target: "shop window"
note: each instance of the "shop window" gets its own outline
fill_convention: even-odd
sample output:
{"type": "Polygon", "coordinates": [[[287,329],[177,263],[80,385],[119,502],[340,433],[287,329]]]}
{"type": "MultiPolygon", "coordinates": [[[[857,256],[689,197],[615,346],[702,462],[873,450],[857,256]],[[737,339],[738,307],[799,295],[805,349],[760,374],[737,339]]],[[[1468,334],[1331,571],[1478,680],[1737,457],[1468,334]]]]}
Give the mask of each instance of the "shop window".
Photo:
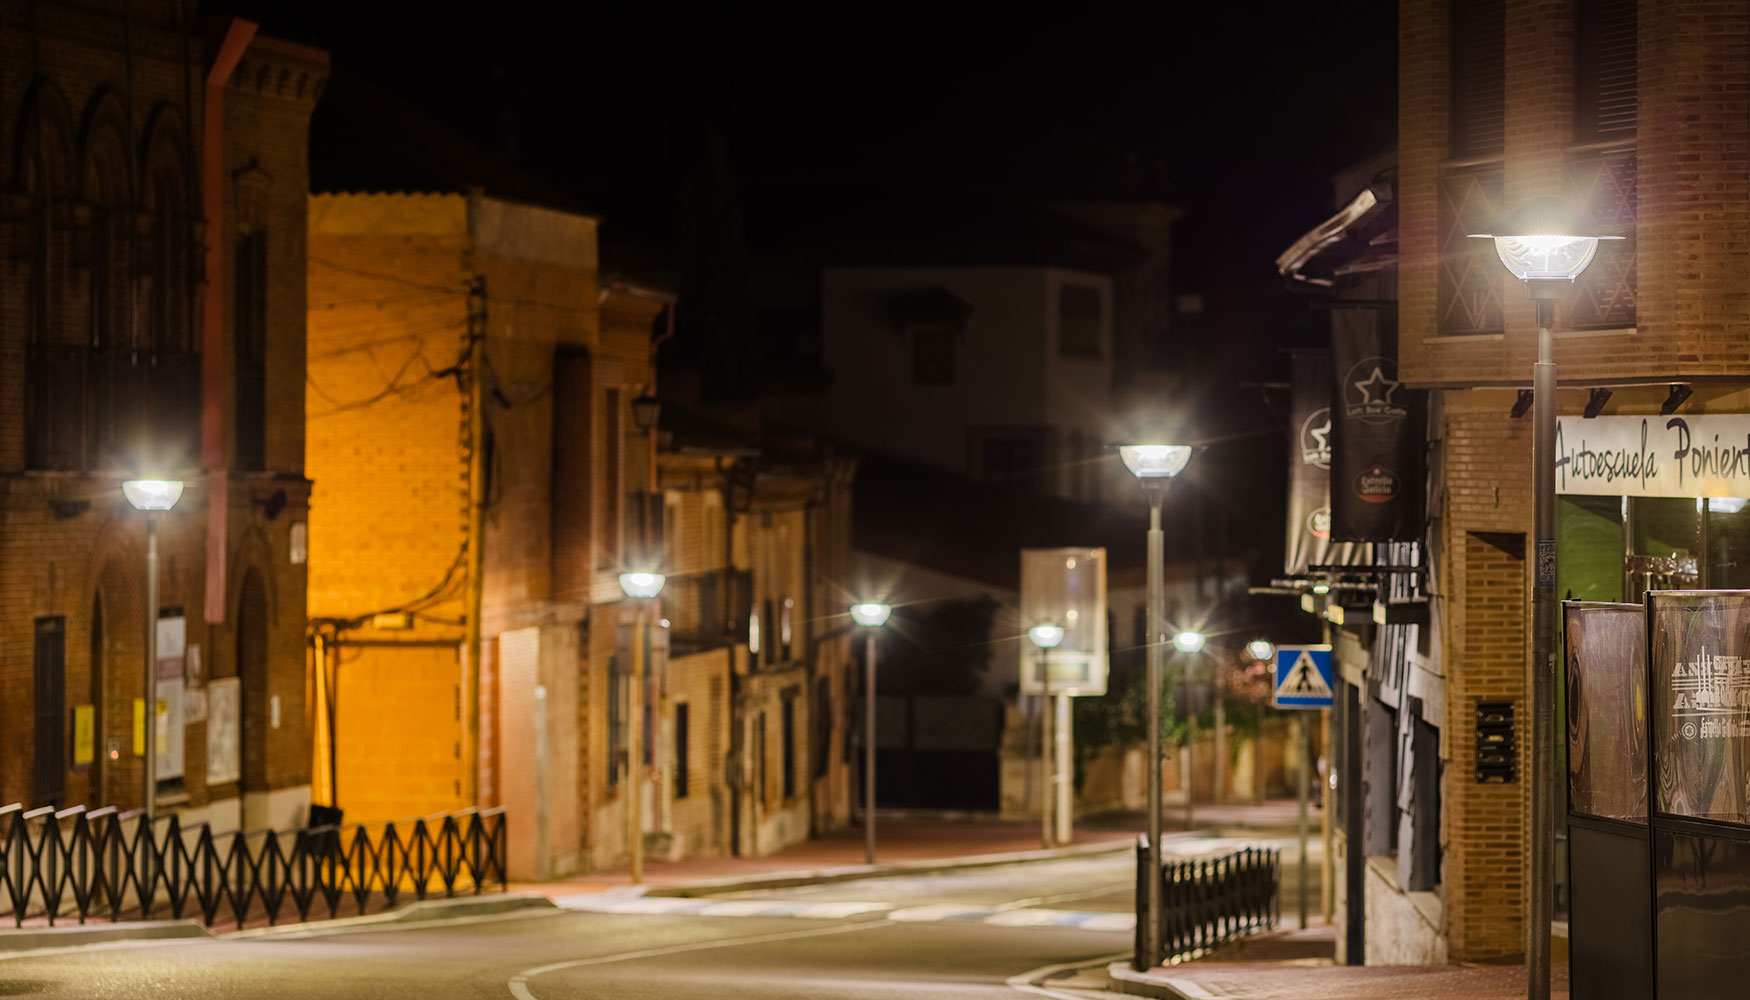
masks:
{"type": "Polygon", "coordinates": [[[920,385],[951,385],[955,382],[956,364],[956,331],[944,328],[918,328],[910,331],[911,368],[913,383],[920,385]]]}
{"type": "Polygon", "coordinates": [[[1077,284],[1063,284],[1059,290],[1058,312],[1059,326],[1059,355],[1070,357],[1099,357],[1101,353],[1101,328],[1103,309],[1101,290],[1097,287],[1077,284]]]}
{"type": "Polygon", "coordinates": [[[1415,711],[1410,735],[1411,773],[1410,827],[1413,832],[1406,889],[1410,891],[1432,891],[1439,885],[1441,857],[1440,834],[1441,785],[1442,766],[1439,758],[1439,729],[1422,716],[1423,703],[1414,698],[1415,711]]]}
{"type": "Polygon", "coordinates": [[[1575,22],[1575,138],[1581,142],[1634,136],[1637,124],[1638,86],[1637,61],[1637,0],[1577,0],[1574,6],[1575,22]]]}
{"type": "Polygon", "coordinates": [[[1448,0],[1451,47],[1449,64],[1450,96],[1450,154],[1455,157],[1470,157],[1500,154],[1504,144],[1505,120],[1505,0],[1448,0]]]}

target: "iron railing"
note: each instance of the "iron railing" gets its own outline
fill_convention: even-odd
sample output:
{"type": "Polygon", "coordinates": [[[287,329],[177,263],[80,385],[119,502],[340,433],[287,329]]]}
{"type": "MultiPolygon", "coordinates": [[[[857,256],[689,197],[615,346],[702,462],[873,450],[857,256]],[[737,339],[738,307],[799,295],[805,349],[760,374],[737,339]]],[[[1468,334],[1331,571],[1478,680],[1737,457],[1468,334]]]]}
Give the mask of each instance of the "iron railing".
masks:
{"type": "MultiPolygon", "coordinates": [[[[1158,877],[1162,880],[1161,964],[1172,964],[1206,955],[1225,942],[1276,926],[1280,918],[1280,851],[1271,848],[1248,847],[1217,857],[1163,861],[1158,877]]],[[[1147,919],[1148,844],[1146,836],[1138,838],[1136,857],[1136,918],[1134,966],[1142,972],[1147,919]]]]}
{"type": "Polygon", "coordinates": [[[17,804],[0,807],[0,917],[10,916],[14,923],[99,919],[197,918],[207,925],[276,924],[294,913],[299,922],[392,908],[409,896],[418,899],[481,892],[495,882],[501,892],[506,888],[507,821],[503,808],[434,815],[406,822],[214,833],[206,823],[184,826],[176,814],[145,821],[138,810],[121,813],[112,807],[26,810],[17,804]]]}

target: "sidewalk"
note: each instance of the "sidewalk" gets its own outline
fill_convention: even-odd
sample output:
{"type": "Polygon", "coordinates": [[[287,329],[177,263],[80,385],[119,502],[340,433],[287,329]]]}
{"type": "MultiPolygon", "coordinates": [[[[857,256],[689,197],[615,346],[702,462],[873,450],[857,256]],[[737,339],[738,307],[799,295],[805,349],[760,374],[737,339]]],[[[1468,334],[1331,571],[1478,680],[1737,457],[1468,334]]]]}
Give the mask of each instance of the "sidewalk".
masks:
{"type": "MultiPolygon", "coordinates": [[[[1334,930],[1327,925],[1315,925],[1305,930],[1282,930],[1241,940],[1221,949],[1207,959],[1137,973],[1125,962],[1114,963],[1107,969],[1115,989],[1123,993],[1174,1000],[1419,1000],[1450,997],[1471,1000],[1510,1000],[1525,997],[1525,970],[1517,965],[1384,966],[1348,967],[1333,964],[1334,930]]],[[[1555,963],[1551,1000],[1565,1000],[1569,995],[1566,963],[1555,963]]]]}
{"type": "MultiPolygon", "coordinates": [[[[1077,821],[1073,845],[1042,852],[1037,822],[930,819],[910,815],[899,819],[877,814],[877,866],[865,866],[862,827],[857,824],[756,859],[725,857],[671,861],[645,859],[643,892],[657,895],[875,877],[1125,849],[1144,830],[1141,814],[1112,814],[1077,821]]],[[[1294,824],[1295,803],[1274,802],[1198,807],[1193,818],[1200,831],[1267,829],[1279,834],[1294,824]]],[[[608,891],[635,892],[624,868],[549,882],[512,884],[512,889],[538,892],[553,898],[608,891]]],[[[1170,810],[1162,826],[1167,833],[1184,833],[1182,811],[1170,810]]],[[[1317,813],[1310,818],[1317,836],[1317,813]]]]}

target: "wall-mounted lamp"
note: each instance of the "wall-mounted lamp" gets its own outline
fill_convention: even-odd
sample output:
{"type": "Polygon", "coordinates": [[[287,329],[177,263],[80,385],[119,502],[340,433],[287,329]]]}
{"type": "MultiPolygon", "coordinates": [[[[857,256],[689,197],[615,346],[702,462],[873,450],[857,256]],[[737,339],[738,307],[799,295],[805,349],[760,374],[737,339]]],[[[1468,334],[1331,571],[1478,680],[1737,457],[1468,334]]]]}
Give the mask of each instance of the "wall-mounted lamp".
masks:
{"type": "Polygon", "coordinates": [[[1584,418],[1591,419],[1598,416],[1613,394],[1609,388],[1595,387],[1590,390],[1589,400],[1584,409],[1583,414],[1584,418]]]}
{"type": "Polygon", "coordinates": [[[1530,410],[1534,399],[1534,393],[1528,389],[1521,389],[1516,401],[1510,412],[1511,419],[1520,419],[1530,410]]]}
{"type": "Polygon", "coordinates": [[[1671,385],[1669,394],[1661,406],[1661,415],[1669,415],[1676,411],[1692,394],[1692,387],[1685,383],[1675,383],[1671,385]]]}

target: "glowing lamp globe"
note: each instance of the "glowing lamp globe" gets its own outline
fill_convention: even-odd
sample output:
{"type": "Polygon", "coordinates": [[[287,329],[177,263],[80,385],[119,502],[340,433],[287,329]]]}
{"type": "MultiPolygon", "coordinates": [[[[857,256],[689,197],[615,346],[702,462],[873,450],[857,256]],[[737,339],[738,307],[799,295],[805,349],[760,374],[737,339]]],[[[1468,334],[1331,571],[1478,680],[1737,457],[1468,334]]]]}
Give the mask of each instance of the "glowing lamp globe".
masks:
{"type": "Polygon", "coordinates": [[[891,606],[884,603],[868,602],[851,605],[850,613],[853,620],[857,625],[872,628],[882,626],[889,618],[891,611],[891,606]]]}
{"type": "Polygon", "coordinates": [[[1516,277],[1525,282],[1574,281],[1594,259],[1600,241],[1622,238],[1592,233],[1566,204],[1556,198],[1539,198],[1530,202],[1492,228],[1492,232],[1467,234],[1472,238],[1491,239],[1501,263],[1516,277]]]}
{"type": "Polygon", "coordinates": [[[1174,477],[1184,470],[1192,456],[1193,447],[1184,445],[1156,444],[1135,444],[1119,446],[1120,457],[1131,473],[1140,479],[1166,479],[1174,477]]]}
{"type": "Polygon", "coordinates": [[[124,496],[136,509],[144,511],[165,511],[174,507],[183,492],[184,485],[181,481],[144,479],[125,481],[122,485],[124,496]]]}
{"type": "Polygon", "coordinates": [[[618,580],[623,591],[629,598],[648,599],[657,597],[662,591],[666,581],[665,574],[645,571],[620,573],[618,580]]]}
{"type": "Polygon", "coordinates": [[[1200,651],[1205,645],[1206,637],[1201,633],[1187,630],[1179,632],[1172,637],[1172,642],[1176,650],[1185,653],[1192,653],[1200,651]]]}
{"type": "Polygon", "coordinates": [[[1275,650],[1273,644],[1266,640],[1260,638],[1248,642],[1246,649],[1248,656],[1256,662],[1266,662],[1274,658],[1275,650]]]}
{"type": "Polygon", "coordinates": [[[1065,629],[1055,624],[1039,624],[1031,627],[1028,631],[1028,638],[1036,646],[1042,649],[1054,648],[1062,642],[1065,636],[1065,629]]]}

